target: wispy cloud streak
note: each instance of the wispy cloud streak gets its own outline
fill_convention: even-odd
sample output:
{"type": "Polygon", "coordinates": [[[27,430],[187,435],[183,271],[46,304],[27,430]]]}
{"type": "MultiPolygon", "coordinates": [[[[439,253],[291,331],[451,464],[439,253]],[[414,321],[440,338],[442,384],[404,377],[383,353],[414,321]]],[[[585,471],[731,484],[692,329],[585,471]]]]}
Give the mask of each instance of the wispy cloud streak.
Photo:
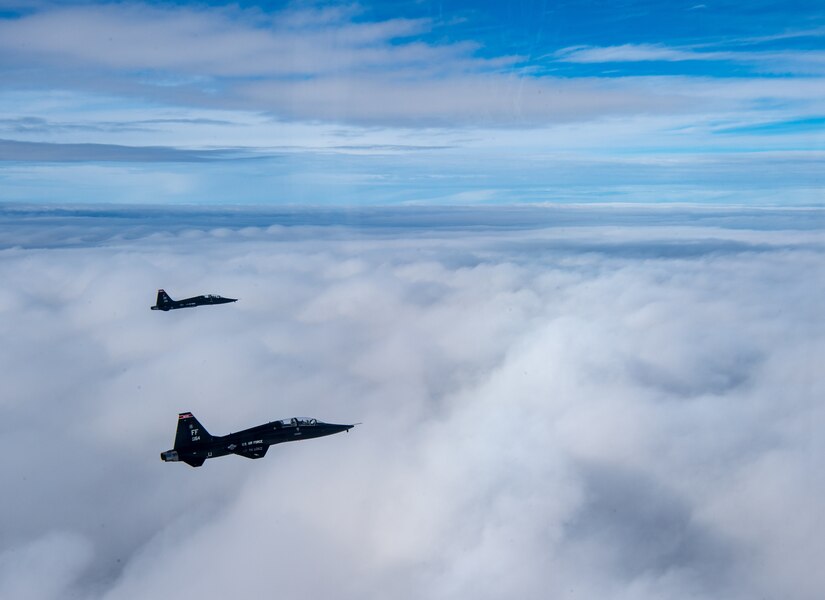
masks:
{"type": "Polygon", "coordinates": [[[0,139],[0,161],[31,162],[140,162],[144,163],[167,162],[198,162],[213,159],[223,159],[239,155],[237,150],[190,150],[165,147],[136,147],[102,144],[69,144],[26,142],[0,139]]]}
{"type": "Polygon", "coordinates": [[[615,63],[708,61],[742,63],[751,65],[755,71],[768,72],[809,74],[825,74],[825,51],[725,51],[685,48],[673,48],[660,45],[647,45],[625,44],[625,45],[605,47],[592,47],[584,46],[564,48],[556,52],[554,56],[558,61],[577,63],[615,63]]]}

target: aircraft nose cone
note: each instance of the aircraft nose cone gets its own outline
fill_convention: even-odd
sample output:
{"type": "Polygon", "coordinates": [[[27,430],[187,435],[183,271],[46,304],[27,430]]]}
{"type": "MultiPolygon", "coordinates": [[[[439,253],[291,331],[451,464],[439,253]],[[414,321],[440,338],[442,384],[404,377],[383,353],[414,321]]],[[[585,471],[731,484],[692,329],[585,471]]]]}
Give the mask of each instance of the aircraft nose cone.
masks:
{"type": "Polygon", "coordinates": [[[327,425],[329,433],[347,432],[355,426],[350,424],[329,424],[327,425]]]}

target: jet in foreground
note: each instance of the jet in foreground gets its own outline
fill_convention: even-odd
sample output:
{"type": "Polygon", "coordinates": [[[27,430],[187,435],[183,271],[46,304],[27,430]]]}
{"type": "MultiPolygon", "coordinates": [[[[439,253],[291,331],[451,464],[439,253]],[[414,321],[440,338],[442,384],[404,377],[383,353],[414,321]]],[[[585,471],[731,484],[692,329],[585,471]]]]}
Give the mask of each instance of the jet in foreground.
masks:
{"type": "Polygon", "coordinates": [[[237,299],[225,298],[218,295],[203,295],[180,300],[172,300],[163,289],[159,289],[157,296],[156,305],[151,307],[151,310],[161,310],[166,311],[175,309],[205,305],[231,303],[237,301],[237,299]]]}
{"type": "Polygon", "coordinates": [[[323,423],[313,418],[295,418],[276,421],[223,436],[211,436],[190,412],[179,414],[174,449],[161,453],[161,460],[169,462],[183,461],[193,467],[200,467],[206,459],[234,454],[253,459],[261,458],[265,455],[270,445],[287,442],[326,436],[351,429],[356,425],[323,423]]]}

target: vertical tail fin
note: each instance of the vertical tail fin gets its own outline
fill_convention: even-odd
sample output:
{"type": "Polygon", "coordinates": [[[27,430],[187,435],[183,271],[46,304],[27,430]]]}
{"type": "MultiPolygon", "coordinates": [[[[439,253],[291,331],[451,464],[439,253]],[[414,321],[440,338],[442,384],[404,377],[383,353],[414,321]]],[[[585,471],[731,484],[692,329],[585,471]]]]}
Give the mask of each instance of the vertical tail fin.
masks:
{"type": "Polygon", "coordinates": [[[179,417],[175,440],[174,449],[177,450],[202,443],[211,441],[212,437],[208,432],[193,415],[191,412],[179,413],[179,417]]]}
{"type": "Polygon", "coordinates": [[[158,289],[156,304],[158,307],[162,307],[172,302],[172,299],[168,295],[163,289],[158,289]]]}

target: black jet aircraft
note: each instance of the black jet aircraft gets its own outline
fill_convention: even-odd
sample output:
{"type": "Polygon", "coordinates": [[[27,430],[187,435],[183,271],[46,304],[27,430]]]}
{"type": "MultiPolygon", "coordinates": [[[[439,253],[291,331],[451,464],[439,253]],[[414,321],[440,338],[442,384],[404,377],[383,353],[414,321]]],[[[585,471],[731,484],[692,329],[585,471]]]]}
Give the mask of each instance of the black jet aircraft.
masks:
{"type": "Polygon", "coordinates": [[[174,309],[204,305],[221,304],[234,302],[238,299],[226,298],[216,295],[203,295],[180,300],[172,300],[163,289],[159,289],[157,296],[156,305],[151,307],[151,310],[161,310],[166,311],[174,309]]]}
{"type": "Polygon", "coordinates": [[[349,430],[356,425],[324,423],[313,418],[295,418],[276,421],[223,436],[211,436],[190,412],[179,413],[174,448],[160,454],[161,459],[166,462],[182,461],[193,467],[200,467],[206,459],[234,454],[253,459],[262,458],[266,453],[270,445],[325,436],[349,430]]]}

